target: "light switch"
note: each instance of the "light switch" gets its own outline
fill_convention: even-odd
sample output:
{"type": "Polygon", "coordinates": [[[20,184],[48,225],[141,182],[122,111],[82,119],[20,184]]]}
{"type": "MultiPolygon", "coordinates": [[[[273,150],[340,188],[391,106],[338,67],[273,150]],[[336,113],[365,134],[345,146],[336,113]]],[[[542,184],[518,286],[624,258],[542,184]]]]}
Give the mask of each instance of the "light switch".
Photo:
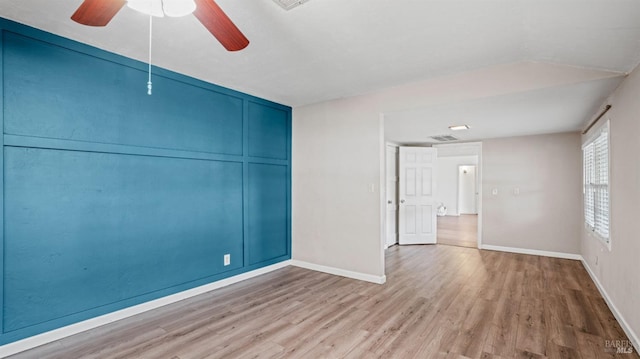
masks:
{"type": "Polygon", "coordinates": [[[492,195],[498,195],[498,190],[497,188],[493,188],[492,191],[492,195]]]}
{"type": "Polygon", "coordinates": [[[520,190],[517,186],[515,189],[514,187],[513,194],[517,196],[518,195],[520,194],[520,190]]]}

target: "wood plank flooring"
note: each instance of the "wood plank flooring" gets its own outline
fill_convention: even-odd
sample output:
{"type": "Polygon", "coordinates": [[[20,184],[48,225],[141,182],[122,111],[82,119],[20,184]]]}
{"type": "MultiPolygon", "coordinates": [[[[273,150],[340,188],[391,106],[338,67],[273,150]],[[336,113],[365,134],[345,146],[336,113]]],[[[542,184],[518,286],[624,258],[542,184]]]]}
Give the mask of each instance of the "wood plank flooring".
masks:
{"type": "Polygon", "coordinates": [[[12,358],[161,358],[180,359],[203,358],[570,358],[639,358],[636,354],[614,354],[605,347],[605,340],[626,340],[625,335],[579,261],[486,251],[452,246],[424,245],[420,246],[394,246],[387,250],[387,284],[378,285],[293,267],[283,269],[43,346],[17,355],[12,358]]]}
{"type": "Polygon", "coordinates": [[[463,214],[459,216],[447,216],[437,217],[437,242],[440,244],[460,246],[473,248],[477,248],[478,215],[463,214]]]}

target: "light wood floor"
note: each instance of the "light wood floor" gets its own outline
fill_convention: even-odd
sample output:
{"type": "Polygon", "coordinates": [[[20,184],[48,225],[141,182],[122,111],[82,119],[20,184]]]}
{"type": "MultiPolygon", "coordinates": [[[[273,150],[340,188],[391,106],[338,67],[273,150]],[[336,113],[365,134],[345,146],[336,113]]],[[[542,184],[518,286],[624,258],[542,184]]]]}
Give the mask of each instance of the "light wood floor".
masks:
{"type": "Polygon", "coordinates": [[[459,216],[447,216],[437,217],[437,240],[438,244],[453,245],[473,248],[477,248],[478,215],[475,215],[464,214],[459,216]]]}
{"type": "Polygon", "coordinates": [[[203,295],[59,341],[24,353],[15,358],[266,358],[576,358],[639,358],[636,354],[614,355],[606,351],[605,340],[622,340],[626,337],[580,263],[575,261],[487,251],[451,246],[393,246],[387,252],[387,284],[377,285],[293,267],[286,268],[203,295]]]}

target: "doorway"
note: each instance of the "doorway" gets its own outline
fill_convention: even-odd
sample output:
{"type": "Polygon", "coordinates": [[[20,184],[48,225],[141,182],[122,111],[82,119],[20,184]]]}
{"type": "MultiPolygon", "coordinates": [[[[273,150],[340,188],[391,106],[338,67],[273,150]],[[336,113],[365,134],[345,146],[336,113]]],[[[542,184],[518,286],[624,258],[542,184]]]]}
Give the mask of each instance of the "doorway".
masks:
{"type": "MultiPolygon", "coordinates": [[[[436,243],[441,244],[477,248],[481,248],[482,218],[482,145],[479,141],[474,143],[464,143],[432,145],[437,151],[437,157],[435,182],[437,182],[435,203],[437,208],[439,204],[446,208],[444,215],[438,214],[436,221],[436,243]]],[[[399,145],[386,143],[383,159],[385,193],[381,196],[384,201],[382,214],[383,222],[382,235],[383,249],[397,243],[399,235],[399,223],[398,213],[400,202],[398,195],[399,187],[399,145]]]]}
{"type": "Polygon", "coordinates": [[[459,215],[466,215],[470,214],[477,215],[477,186],[476,165],[460,165],[458,168],[458,209],[459,215]]]}
{"type": "Polygon", "coordinates": [[[475,248],[480,248],[481,220],[481,143],[463,143],[459,144],[449,144],[435,145],[438,149],[438,201],[446,210],[437,217],[437,242],[441,244],[475,248]]]}
{"type": "MultiPolygon", "coordinates": [[[[438,217],[438,243],[442,244],[474,248],[478,248],[478,240],[477,236],[478,230],[478,193],[477,189],[478,185],[477,165],[473,164],[458,165],[457,170],[457,207],[456,205],[457,213],[438,217]]],[[[452,157],[454,161],[458,158],[452,157]]]]}

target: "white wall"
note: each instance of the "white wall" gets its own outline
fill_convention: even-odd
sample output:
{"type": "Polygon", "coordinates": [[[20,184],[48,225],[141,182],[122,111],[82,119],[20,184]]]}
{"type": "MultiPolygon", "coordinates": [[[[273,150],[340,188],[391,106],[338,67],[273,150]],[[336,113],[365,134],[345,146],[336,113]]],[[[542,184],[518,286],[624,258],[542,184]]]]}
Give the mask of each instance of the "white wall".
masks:
{"type": "Polygon", "coordinates": [[[293,109],[292,165],[292,259],[375,276],[384,276],[384,265],[381,256],[382,245],[380,211],[381,200],[380,195],[381,161],[384,149],[379,114],[368,101],[344,100],[293,109]],[[373,183],[375,192],[369,191],[373,183]]]}
{"type": "Polygon", "coordinates": [[[478,165],[478,156],[439,156],[437,162],[438,169],[437,176],[437,197],[436,202],[440,203],[441,201],[447,208],[447,215],[459,215],[458,208],[458,166],[463,165],[478,165]]]}
{"type": "Polygon", "coordinates": [[[575,254],[580,254],[580,232],[582,204],[582,179],[580,135],[576,133],[528,136],[483,141],[483,203],[483,245],[490,245],[575,254]],[[519,189],[519,195],[514,194],[515,189],[519,189]],[[498,191],[497,195],[492,194],[494,189],[498,191]]]}
{"type": "Polygon", "coordinates": [[[610,220],[611,252],[601,242],[587,234],[582,224],[581,249],[584,260],[595,275],[626,323],[628,329],[634,332],[636,349],[639,348],[638,336],[640,332],[640,200],[640,161],[638,157],[640,153],[640,69],[636,68],[613,94],[608,102],[612,107],[601,121],[610,120],[610,196],[611,205],[610,220]]]}

